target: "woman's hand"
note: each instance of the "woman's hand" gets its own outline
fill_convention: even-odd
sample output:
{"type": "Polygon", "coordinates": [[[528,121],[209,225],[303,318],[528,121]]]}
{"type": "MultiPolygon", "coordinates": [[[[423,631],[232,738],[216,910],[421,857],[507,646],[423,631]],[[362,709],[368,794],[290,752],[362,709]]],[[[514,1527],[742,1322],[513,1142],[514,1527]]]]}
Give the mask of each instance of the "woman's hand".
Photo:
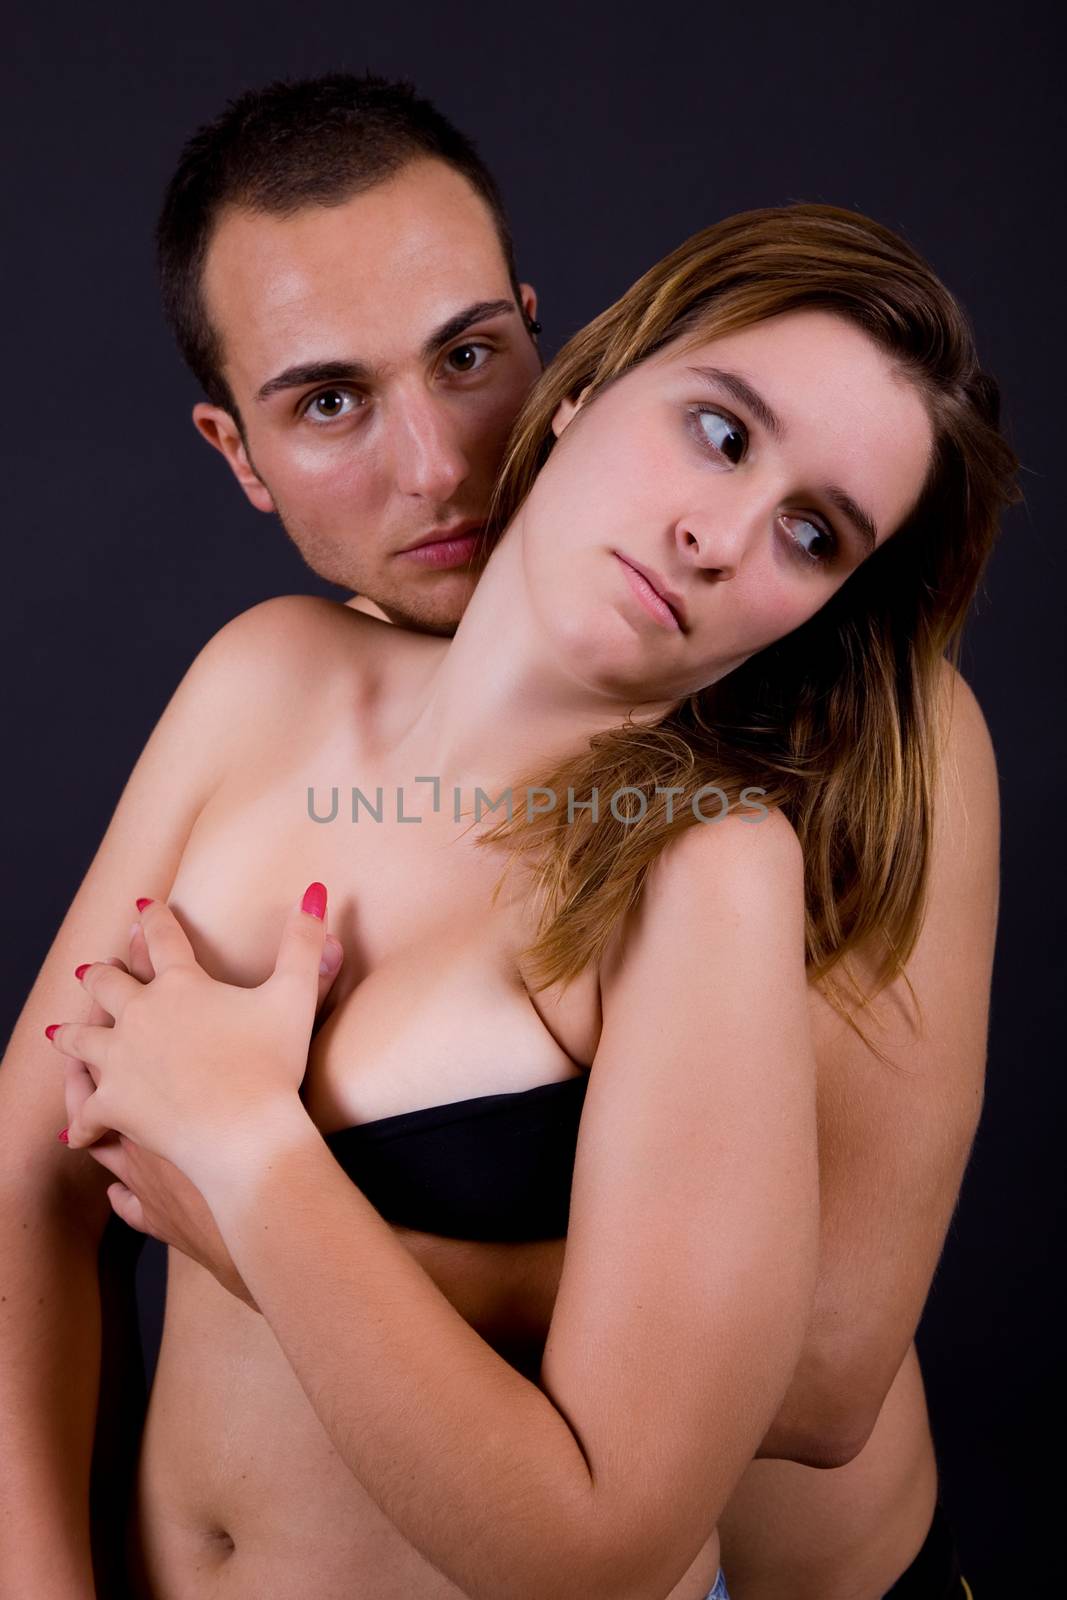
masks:
{"type": "Polygon", "coordinates": [[[289,1114],[300,1107],[297,1093],[305,1071],[327,945],[325,927],[326,890],[314,883],[286,921],[274,971],[262,985],[248,989],[217,982],[203,971],[175,915],[161,902],[141,901],[142,927],[154,977],[147,983],[104,961],[80,967],[77,975],[115,1026],[88,1023],[53,1025],[46,1031],[59,1052],[84,1064],[93,1084],[67,1132],[71,1149],[87,1146],[114,1130],[177,1165],[190,1179],[198,1156],[221,1149],[277,1109],[289,1114]]]}

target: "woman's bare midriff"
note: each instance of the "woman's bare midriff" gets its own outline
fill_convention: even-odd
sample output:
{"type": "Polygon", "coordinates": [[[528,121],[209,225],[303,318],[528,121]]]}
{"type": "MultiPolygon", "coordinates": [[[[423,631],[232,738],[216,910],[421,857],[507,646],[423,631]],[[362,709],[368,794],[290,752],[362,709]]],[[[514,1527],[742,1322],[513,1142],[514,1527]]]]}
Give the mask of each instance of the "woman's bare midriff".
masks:
{"type": "MultiPolygon", "coordinates": [[[[205,1271],[172,1252],[166,1323],[143,1446],[136,1521],[142,1548],[140,1593],[152,1600],[354,1600],[454,1600],[463,1593],[419,1554],[374,1504],[338,1456],[261,1317],[223,1291],[205,1271]]],[[[715,1535],[671,1600],[704,1600],[719,1563],[715,1535]]]]}
{"type": "MultiPolygon", "coordinates": [[[[331,928],[345,943],[345,962],[312,1043],[304,1095],[309,1113],[323,1132],[403,1111],[484,1094],[522,1090],[585,1070],[595,1053],[600,1021],[595,972],[565,990],[528,994],[517,960],[533,929],[520,887],[488,906],[503,860],[461,839],[447,809],[436,817],[414,775],[434,770],[423,761],[407,773],[389,768],[393,729],[374,719],[377,704],[395,707],[435,662],[441,643],[382,626],[373,689],[355,714],[363,634],[352,648],[347,628],[369,622],[337,607],[342,616],[324,619],[313,694],[280,725],[276,707],[268,708],[258,748],[245,729],[233,770],[196,821],[169,897],[206,969],[225,981],[254,985],[270,974],[283,914],[311,880],[328,884],[331,928]],[[346,785],[408,784],[403,814],[422,814],[420,826],[349,820],[346,785]],[[305,810],[308,785],[342,785],[342,811],[334,824],[312,823],[305,810]]],[[[445,1600],[461,1594],[384,1516],[337,1453],[263,1319],[185,1257],[171,1250],[163,1338],[148,1413],[131,1521],[131,1572],[142,1600],[445,1600]]],[[[777,1462],[754,1462],[730,1510],[734,1540],[753,1555],[752,1579],[726,1571],[734,1600],[873,1600],[880,1591],[818,1583],[801,1589],[792,1576],[821,1558],[824,1576],[873,1571],[888,1549],[915,1554],[933,1505],[933,1467],[920,1380],[906,1367],[863,1454],[847,1468],[825,1473],[777,1462]],[[771,1588],[760,1568],[759,1549],[791,1576],[785,1587],[771,1588]],[[772,1519],[762,1490],[774,1486],[772,1519]]],[[[710,1529],[708,1540],[670,1600],[703,1600],[719,1566],[719,1533],[710,1529]]]]}
{"type": "MultiPolygon", "coordinates": [[[[330,928],[345,944],[345,962],[312,1041],[303,1099],[322,1132],[419,1108],[485,1094],[523,1090],[585,1071],[595,1052],[600,1020],[595,972],[562,995],[527,993],[517,959],[533,930],[526,898],[518,886],[489,903],[506,857],[478,849],[454,824],[450,802],[434,813],[430,788],[414,779],[434,766],[418,756],[409,771],[390,765],[391,730],[375,723],[372,693],[358,709],[361,659],[346,655],[346,638],[367,620],[345,611],[323,619],[313,697],[280,718],[269,706],[259,743],[245,730],[230,775],[196,820],[169,897],[206,969],[225,981],[253,985],[269,975],[284,912],[316,878],[328,886],[330,928]],[[351,821],[350,785],[372,795],[381,783],[387,797],[384,819],[351,821]],[[307,814],[308,784],[317,785],[316,809],[326,811],[334,784],[343,797],[335,822],[316,823],[307,814]],[[422,823],[398,825],[392,790],[403,785],[403,815],[422,823]]],[[[163,1337],[148,1412],[130,1528],[130,1572],[144,1600],[442,1600],[461,1594],[385,1517],[338,1455],[262,1317],[222,1289],[204,1269],[171,1250],[163,1337]]],[[[395,673],[380,700],[394,708],[443,644],[383,626],[373,668],[395,673]]],[[[708,1540],[672,1600],[702,1600],[718,1571],[718,1535],[710,1528],[708,1540]]]]}

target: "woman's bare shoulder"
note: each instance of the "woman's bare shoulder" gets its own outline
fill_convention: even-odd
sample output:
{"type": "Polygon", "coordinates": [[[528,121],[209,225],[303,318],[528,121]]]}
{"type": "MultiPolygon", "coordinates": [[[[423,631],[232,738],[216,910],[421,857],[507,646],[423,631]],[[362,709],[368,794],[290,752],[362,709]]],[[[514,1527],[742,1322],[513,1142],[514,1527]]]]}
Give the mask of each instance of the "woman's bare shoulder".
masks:
{"type": "Polygon", "coordinates": [[[759,894],[789,898],[803,883],[803,852],[798,834],[784,813],[779,808],[751,808],[732,812],[718,820],[688,828],[668,844],[657,859],[653,875],[661,886],[660,893],[690,895],[701,888],[715,891],[717,899],[728,894],[759,894]]]}
{"type": "Polygon", "coordinates": [[[783,812],[774,807],[757,814],[730,813],[717,822],[689,827],[670,840],[653,863],[636,906],[615,930],[601,965],[602,994],[640,946],[668,951],[681,939],[708,944],[727,940],[735,953],[761,947],[772,932],[789,952],[785,962],[803,974],[804,890],[804,857],[798,833],[783,812]]]}

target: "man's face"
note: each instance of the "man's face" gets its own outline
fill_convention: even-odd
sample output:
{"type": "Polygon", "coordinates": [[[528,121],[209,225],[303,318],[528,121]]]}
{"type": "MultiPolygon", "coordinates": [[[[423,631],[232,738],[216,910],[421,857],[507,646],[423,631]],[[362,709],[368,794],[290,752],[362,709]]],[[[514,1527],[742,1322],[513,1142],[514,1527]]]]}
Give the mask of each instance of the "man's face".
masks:
{"type": "Polygon", "coordinates": [[[461,175],[440,161],[419,159],[389,180],[334,207],[308,206],[285,218],[234,209],[224,212],[210,245],[202,281],[206,310],[222,341],[222,366],[244,423],[244,441],[230,413],[203,403],[193,410],[198,428],[223,452],[254,506],[277,513],[310,567],[327,579],[370,598],[391,621],[437,633],[452,633],[473,591],[488,552],[481,537],[494,480],[511,424],[542,366],[523,317],[535,315],[534,291],[523,284],[523,307],[517,305],[488,205],[461,175]]]}

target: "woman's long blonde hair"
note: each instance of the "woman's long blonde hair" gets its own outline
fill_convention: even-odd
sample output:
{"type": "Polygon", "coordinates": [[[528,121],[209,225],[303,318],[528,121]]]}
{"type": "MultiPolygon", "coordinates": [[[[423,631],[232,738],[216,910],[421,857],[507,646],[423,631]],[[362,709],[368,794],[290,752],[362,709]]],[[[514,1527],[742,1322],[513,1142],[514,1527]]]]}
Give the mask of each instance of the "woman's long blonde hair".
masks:
{"type": "MultiPolygon", "coordinates": [[[[525,954],[524,973],[537,988],[568,981],[601,956],[617,922],[636,904],[648,869],[670,840],[697,822],[691,796],[708,784],[718,785],[736,810],[745,787],[764,789],[763,804],[782,809],[799,835],[806,864],[806,954],[809,982],[821,982],[852,949],[877,948],[873,993],[851,989],[862,1005],[903,970],[921,927],[929,860],[939,732],[937,705],[943,657],[958,665],[962,627],[997,536],[1002,508],[1015,499],[1016,457],[1000,432],[997,383],[980,369],[970,328],[958,303],[914,250],[885,227],[857,213],[823,204],[796,204],[738,214],[699,232],[655,266],[566,345],[537,383],[514,427],[495,495],[494,523],[502,529],[519,509],[555,442],[551,422],[562,400],[584,396],[588,406],[606,386],[678,338],[693,345],[799,308],[828,310],[861,328],[920,390],[933,424],[935,454],[914,513],[807,622],[653,724],[628,723],[593,736],[586,751],[524,781],[576,799],[572,822],[563,807],[532,817],[522,810],[492,826],[481,841],[502,840],[531,867],[542,906],[536,941],[525,954]],[[639,821],[620,820],[602,805],[597,821],[579,802],[625,789],[644,793],[648,805],[639,821]],[[670,821],[656,788],[679,790],[670,821]]],[[[862,1038],[835,982],[822,983],[828,999],[862,1038]]],[[[637,796],[622,817],[640,811],[637,796]]]]}

